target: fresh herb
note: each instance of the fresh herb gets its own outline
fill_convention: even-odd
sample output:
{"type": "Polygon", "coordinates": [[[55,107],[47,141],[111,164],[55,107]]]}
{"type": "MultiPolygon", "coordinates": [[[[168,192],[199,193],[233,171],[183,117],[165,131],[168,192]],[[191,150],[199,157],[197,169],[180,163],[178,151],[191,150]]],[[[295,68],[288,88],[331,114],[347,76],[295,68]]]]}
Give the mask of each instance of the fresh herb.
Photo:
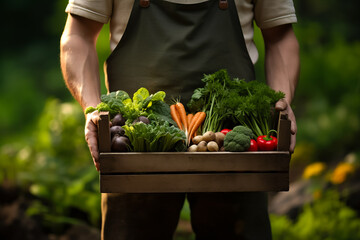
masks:
{"type": "Polygon", "coordinates": [[[125,135],[128,136],[131,143],[131,151],[138,152],[164,152],[181,151],[185,151],[186,148],[185,143],[186,137],[184,132],[175,126],[171,126],[168,122],[162,121],[156,122],[154,121],[149,124],[138,123],[131,125],[126,125],[122,127],[125,129],[125,135]]]}
{"type": "Polygon", "coordinates": [[[204,123],[202,133],[209,131],[217,132],[224,128],[226,123],[230,123],[234,126],[239,125],[247,126],[254,132],[256,136],[265,135],[270,129],[272,125],[272,115],[275,103],[279,100],[285,97],[285,93],[274,91],[264,83],[257,81],[246,82],[237,78],[231,79],[226,70],[223,69],[209,75],[205,75],[202,80],[205,84],[203,88],[199,88],[195,90],[188,105],[189,109],[193,112],[200,111],[205,111],[207,116],[204,123]]]}

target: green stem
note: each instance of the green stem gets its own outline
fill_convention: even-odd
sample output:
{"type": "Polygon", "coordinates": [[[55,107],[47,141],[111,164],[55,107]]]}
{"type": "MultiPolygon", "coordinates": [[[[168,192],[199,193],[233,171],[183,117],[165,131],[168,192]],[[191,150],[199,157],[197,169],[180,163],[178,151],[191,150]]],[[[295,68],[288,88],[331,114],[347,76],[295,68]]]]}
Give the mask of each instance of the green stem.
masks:
{"type": "Polygon", "coordinates": [[[267,137],[262,138],[267,141],[272,140],[271,133],[273,132],[277,134],[277,131],[275,130],[270,130],[270,132],[269,130],[266,136],[267,137]]]}

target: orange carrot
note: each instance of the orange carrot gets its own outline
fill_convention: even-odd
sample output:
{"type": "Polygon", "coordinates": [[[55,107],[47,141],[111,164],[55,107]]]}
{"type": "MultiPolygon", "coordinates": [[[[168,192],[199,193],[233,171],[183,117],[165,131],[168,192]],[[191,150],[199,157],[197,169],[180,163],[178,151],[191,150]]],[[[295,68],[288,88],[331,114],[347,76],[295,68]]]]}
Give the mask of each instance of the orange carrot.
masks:
{"type": "Polygon", "coordinates": [[[191,132],[193,126],[196,120],[199,116],[201,113],[202,112],[197,112],[193,117],[188,127],[189,128],[189,132],[191,132]]]}
{"type": "Polygon", "coordinates": [[[185,109],[182,103],[178,102],[176,104],[175,103],[176,109],[180,117],[181,123],[182,123],[184,127],[184,131],[187,131],[188,127],[186,113],[185,109]]]}
{"type": "Polygon", "coordinates": [[[177,125],[179,129],[183,130],[183,126],[182,126],[180,117],[178,112],[177,112],[175,104],[174,104],[170,106],[170,111],[172,118],[175,122],[177,125]]]}
{"type": "Polygon", "coordinates": [[[190,131],[189,127],[190,129],[191,120],[193,119],[194,115],[190,113],[187,115],[187,116],[188,130],[187,128],[188,132],[190,131]]]}
{"type": "Polygon", "coordinates": [[[206,114],[205,112],[200,112],[196,114],[195,114],[194,118],[192,118],[196,120],[193,120],[193,124],[190,129],[190,132],[188,136],[189,137],[188,141],[189,143],[192,138],[192,137],[203,122],[205,120],[206,114]]]}

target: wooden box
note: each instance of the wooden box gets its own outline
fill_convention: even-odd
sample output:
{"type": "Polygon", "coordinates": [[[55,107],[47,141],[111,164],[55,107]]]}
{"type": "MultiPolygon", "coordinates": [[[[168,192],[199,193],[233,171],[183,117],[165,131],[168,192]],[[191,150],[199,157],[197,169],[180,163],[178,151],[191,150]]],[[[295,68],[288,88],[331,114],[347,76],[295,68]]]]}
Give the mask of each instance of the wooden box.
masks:
{"type": "Polygon", "coordinates": [[[290,142],[290,122],[285,114],[280,114],[278,126],[278,151],[240,152],[207,152],[203,153],[175,152],[137,153],[139,152],[117,153],[110,152],[111,142],[109,128],[109,117],[107,113],[101,113],[99,124],[100,178],[100,192],[105,193],[139,193],[174,192],[230,192],[265,191],[287,191],[289,187],[289,164],[291,156],[288,150],[290,142]]]}

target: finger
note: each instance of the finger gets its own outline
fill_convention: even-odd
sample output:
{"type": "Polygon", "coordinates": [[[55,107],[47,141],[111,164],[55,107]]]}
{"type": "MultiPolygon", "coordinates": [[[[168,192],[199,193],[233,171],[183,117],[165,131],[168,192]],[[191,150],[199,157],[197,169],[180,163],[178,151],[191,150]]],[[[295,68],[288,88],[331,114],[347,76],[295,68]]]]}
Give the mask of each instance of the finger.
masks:
{"type": "Polygon", "coordinates": [[[294,120],[292,120],[291,123],[290,131],[292,135],[293,133],[293,135],[297,133],[297,128],[296,121],[294,120]]]}
{"type": "Polygon", "coordinates": [[[99,153],[98,149],[97,132],[97,122],[99,118],[95,115],[91,116],[87,116],[89,117],[87,121],[86,120],[85,134],[85,138],[88,144],[89,149],[95,165],[97,168],[98,170],[99,153]]]}
{"type": "Polygon", "coordinates": [[[97,111],[95,112],[92,114],[91,113],[90,120],[95,124],[93,125],[97,126],[98,122],[100,119],[100,117],[97,111]]]}
{"type": "Polygon", "coordinates": [[[95,162],[95,166],[97,171],[100,171],[100,163],[99,162],[95,162]]]}
{"type": "Polygon", "coordinates": [[[99,156],[97,144],[97,138],[95,137],[88,136],[87,139],[88,146],[92,157],[93,158],[94,164],[98,162],[99,160],[99,156]]]}
{"type": "Polygon", "coordinates": [[[292,134],[294,135],[291,135],[290,146],[289,150],[291,154],[295,152],[294,151],[296,143],[296,134],[292,134]]]}
{"type": "Polygon", "coordinates": [[[277,103],[276,101],[275,108],[275,109],[279,111],[287,109],[288,104],[287,103],[284,99],[280,99],[277,103]]]}
{"type": "Polygon", "coordinates": [[[96,136],[93,132],[89,132],[91,133],[88,133],[86,140],[88,144],[89,149],[94,162],[95,163],[97,163],[99,160],[99,153],[98,149],[97,134],[96,136]]]}

